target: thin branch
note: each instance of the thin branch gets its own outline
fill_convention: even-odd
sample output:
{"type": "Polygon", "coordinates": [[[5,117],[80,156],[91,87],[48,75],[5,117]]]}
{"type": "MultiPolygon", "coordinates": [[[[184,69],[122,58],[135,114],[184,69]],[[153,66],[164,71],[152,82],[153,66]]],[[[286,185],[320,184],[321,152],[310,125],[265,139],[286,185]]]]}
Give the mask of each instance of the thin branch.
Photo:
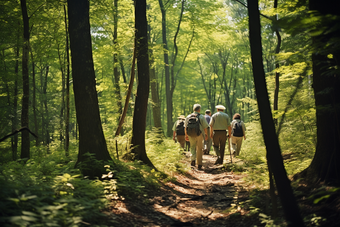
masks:
{"type": "Polygon", "coordinates": [[[21,128],[16,130],[10,134],[9,134],[4,137],[0,139],[0,143],[1,142],[10,137],[18,133],[26,130],[30,133],[36,138],[38,138],[38,136],[32,132],[29,128],[25,127],[23,127],[21,128]]]}
{"type": "MultiPolygon", "coordinates": [[[[248,6],[246,4],[239,0],[233,0],[239,3],[245,7],[248,8],[248,6]]],[[[269,20],[271,20],[273,19],[261,13],[260,14],[260,15],[269,20]]]]}

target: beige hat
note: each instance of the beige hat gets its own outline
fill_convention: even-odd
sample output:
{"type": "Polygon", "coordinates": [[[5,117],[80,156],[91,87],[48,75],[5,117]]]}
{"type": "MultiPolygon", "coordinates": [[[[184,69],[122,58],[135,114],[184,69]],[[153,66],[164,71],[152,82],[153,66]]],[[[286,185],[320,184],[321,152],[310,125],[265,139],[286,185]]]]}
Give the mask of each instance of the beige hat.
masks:
{"type": "Polygon", "coordinates": [[[177,118],[180,119],[185,119],[187,118],[183,115],[181,115],[177,118]]]}
{"type": "Polygon", "coordinates": [[[201,105],[199,104],[194,104],[193,109],[194,111],[197,107],[201,108],[201,105]]]}
{"type": "Polygon", "coordinates": [[[218,105],[214,107],[217,109],[224,110],[227,109],[222,105],[218,105]]]}

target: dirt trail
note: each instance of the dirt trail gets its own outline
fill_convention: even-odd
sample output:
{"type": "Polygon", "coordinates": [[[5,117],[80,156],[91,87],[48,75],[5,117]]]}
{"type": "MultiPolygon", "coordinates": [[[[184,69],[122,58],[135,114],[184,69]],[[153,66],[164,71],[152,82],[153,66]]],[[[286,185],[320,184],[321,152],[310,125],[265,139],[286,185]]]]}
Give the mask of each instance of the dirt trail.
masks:
{"type": "MultiPolygon", "coordinates": [[[[114,226],[253,226],[255,223],[245,215],[243,211],[239,206],[240,202],[248,199],[248,192],[242,189],[242,176],[225,171],[222,165],[218,166],[214,165],[216,157],[209,155],[204,155],[203,160],[203,169],[192,168],[186,175],[176,175],[177,182],[173,183],[166,183],[161,189],[160,193],[155,194],[146,201],[120,201],[116,203],[109,213],[111,221],[115,222],[114,226]],[[228,211],[233,207],[232,212],[228,211]]],[[[184,161],[189,165],[189,157],[184,161]]],[[[225,162],[230,163],[229,156],[225,162]]]]}

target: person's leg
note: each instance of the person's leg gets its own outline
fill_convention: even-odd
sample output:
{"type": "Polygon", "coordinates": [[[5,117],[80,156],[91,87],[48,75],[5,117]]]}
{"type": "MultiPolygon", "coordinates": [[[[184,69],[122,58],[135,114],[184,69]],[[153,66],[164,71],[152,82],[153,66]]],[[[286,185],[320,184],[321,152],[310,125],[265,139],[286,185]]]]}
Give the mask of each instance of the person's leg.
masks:
{"type": "Polygon", "coordinates": [[[219,138],[218,131],[215,131],[213,134],[213,147],[216,154],[216,156],[220,157],[218,156],[220,156],[219,147],[219,138]]]}
{"type": "Polygon", "coordinates": [[[237,137],[237,144],[236,155],[234,156],[239,156],[242,144],[243,138],[244,137],[237,137]]]}
{"type": "Polygon", "coordinates": [[[227,132],[225,131],[221,131],[220,140],[220,151],[221,163],[219,164],[223,164],[224,156],[225,152],[225,148],[227,139],[227,132]]]}
{"type": "Polygon", "coordinates": [[[234,154],[235,156],[237,148],[237,144],[236,137],[233,136],[230,138],[231,142],[231,150],[232,154],[234,154]]]}
{"type": "Polygon", "coordinates": [[[184,150],[185,140],[185,135],[177,135],[177,139],[182,149],[183,148],[184,150]]]}
{"type": "Polygon", "coordinates": [[[197,138],[196,149],[197,163],[199,167],[202,166],[202,158],[203,152],[202,145],[203,139],[203,135],[199,135],[201,136],[195,137],[197,138]]]}
{"type": "Polygon", "coordinates": [[[191,137],[189,136],[190,145],[191,155],[191,164],[194,165],[195,165],[196,155],[196,144],[197,142],[196,137],[191,137]]]}

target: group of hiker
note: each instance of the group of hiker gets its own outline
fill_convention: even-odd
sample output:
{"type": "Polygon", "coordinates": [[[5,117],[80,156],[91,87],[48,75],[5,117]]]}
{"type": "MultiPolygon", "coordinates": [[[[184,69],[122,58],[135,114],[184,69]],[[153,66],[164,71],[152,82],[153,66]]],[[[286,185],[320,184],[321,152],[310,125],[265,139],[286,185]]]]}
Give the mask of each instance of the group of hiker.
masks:
{"type": "Polygon", "coordinates": [[[206,110],[204,115],[201,114],[201,104],[194,104],[193,108],[193,112],[186,117],[184,115],[180,115],[173,126],[173,140],[177,141],[185,151],[191,151],[191,166],[195,168],[197,160],[197,166],[200,171],[202,168],[202,164],[203,154],[210,154],[211,146],[213,147],[217,157],[215,165],[223,164],[226,144],[228,137],[232,145],[231,152],[234,156],[239,156],[243,139],[246,139],[245,133],[246,129],[244,122],[242,121],[239,113],[234,114],[233,121],[230,121],[229,115],[224,112],[226,108],[222,105],[218,105],[214,108],[218,111],[212,115],[211,110],[206,110]]]}

